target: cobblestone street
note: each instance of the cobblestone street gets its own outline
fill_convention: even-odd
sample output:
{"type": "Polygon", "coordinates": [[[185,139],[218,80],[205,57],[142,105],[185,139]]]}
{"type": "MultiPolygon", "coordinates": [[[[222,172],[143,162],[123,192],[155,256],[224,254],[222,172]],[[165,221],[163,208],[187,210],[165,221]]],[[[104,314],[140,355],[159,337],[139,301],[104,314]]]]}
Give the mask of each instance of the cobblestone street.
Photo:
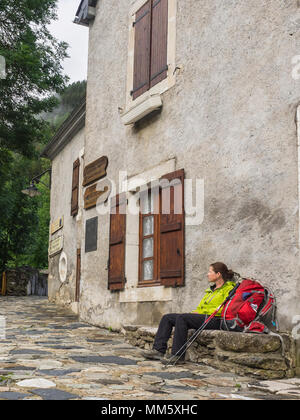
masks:
{"type": "Polygon", "coordinates": [[[220,372],[212,368],[191,363],[165,369],[159,361],[147,361],[142,358],[139,349],[124,342],[124,335],[89,325],[79,321],[77,316],[48,302],[47,298],[31,297],[0,297],[0,314],[6,318],[6,338],[0,340],[0,399],[16,400],[21,399],[42,399],[47,400],[70,399],[137,400],[153,400],[157,399],[168,400],[235,399],[300,399],[300,378],[284,380],[259,382],[254,379],[220,372]]]}

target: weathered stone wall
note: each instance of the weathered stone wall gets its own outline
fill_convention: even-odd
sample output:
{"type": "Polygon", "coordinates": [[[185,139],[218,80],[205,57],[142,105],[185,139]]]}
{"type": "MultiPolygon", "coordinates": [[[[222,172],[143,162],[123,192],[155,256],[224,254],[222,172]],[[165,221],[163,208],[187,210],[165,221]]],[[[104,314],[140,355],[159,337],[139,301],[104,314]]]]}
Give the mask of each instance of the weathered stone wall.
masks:
{"type": "MultiPolygon", "coordinates": [[[[265,379],[291,377],[295,376],[295,343],[289,334],[283,334],[284,350],[283,350],[280,339],[274,336],[244,333],[238,333],[223,331],[203,331],[193,343],[186,353],[186,359],[196,363],[200,363],[215,367],[223,371],[250,376],[257,378],[265,379]]],[[[152,349],[157,328],[152,328],[140,326],[129,326],[123,325],[123,332],[127,342],[133,345],[146,349],[152,349]]],[[[167,353],[171,353],[173,334],[168,343],[168,348],[167,353]]],[[[189,333],[189,339],[195,331],[192,329],[189,333]]]]}
{"type": "Polygon", "coordinates": [[[29,267],[21,267],[19,268],[6,270],[6,295],[11,296],[23,296],[32,295],[43,296],[47,296],[48,292],[48,276],[46,273],[42,273],[37,269],[29,267]]]}

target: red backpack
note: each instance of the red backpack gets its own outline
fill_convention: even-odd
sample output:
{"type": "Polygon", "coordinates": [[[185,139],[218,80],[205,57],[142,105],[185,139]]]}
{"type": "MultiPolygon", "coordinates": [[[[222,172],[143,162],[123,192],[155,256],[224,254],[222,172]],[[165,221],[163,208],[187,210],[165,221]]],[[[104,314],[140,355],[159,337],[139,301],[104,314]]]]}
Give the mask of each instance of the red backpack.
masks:
{"type": "Polygon", "coordinates": [[[226,321],[235,321],[234,325],[244,329],[244,332],[268,333],[269,331],[267,327],[260,321],[261,319],[265,320],[268,313],[272,310],[272,325],[278,329],[275,317],[276,306],[274,294],[267,288],[262,286],[260,283],[252,279],[243,279],[239,286],[235,290],[235,292],[224,306],[222,313],[223,320],[226,326],[226,321]]]}

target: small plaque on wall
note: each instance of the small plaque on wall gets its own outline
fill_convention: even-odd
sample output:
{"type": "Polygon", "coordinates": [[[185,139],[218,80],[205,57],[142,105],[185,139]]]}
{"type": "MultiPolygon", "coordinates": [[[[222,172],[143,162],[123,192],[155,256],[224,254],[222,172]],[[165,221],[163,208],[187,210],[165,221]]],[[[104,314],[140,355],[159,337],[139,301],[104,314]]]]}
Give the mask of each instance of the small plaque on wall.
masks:
{"type": "Polygon", "coordinates": [[[49,246],[49,256],[51,257],[55,255],[60,252],[63,248],[63,236],[60,236],[55,239],[50,241],[49,246]]]}
{"type": "Polygon", "coordinates": [[[89,252],[97,250],[98,227],[98,217],[94,217],[94,218],[89,219],[86,221],[85,240],[85,252],[89,252]]]}
{"type": "Polygon", "coordinates": [[[51,224],[51,234],[53,234],[57,231],[63,227],[63,217],[61,217],[57,219],[52,223],[51,224]]]}
{"type": "Polygon", "coordinates": [[[108,163],[108,159],[106,156],[102,156],[102,157],[87,165],[84,169],[83,178],[83,186],[89,185],[95,181],[100,179],[106,176],[107,174],[106,170],[107,168],[108,163]]]}

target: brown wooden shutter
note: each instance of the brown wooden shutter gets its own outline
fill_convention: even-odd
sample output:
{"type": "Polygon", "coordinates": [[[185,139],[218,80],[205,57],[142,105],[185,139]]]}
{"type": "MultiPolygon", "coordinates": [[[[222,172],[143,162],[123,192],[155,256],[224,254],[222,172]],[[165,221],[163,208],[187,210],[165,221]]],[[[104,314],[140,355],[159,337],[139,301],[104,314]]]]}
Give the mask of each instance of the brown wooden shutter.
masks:
{"type": "Polygon", "coordinates": [[[78,207],[79,187],[79,174],[80,162],[78,158],[73,164],[73,169],[72,188],[71,207],[71,215],[75,217],[78,213],[78,207]]]}
{"type": "Polygon", "coordinates": [[[150,56],[151,44],[151,0],[149,0],[136,14],[134,25],[135,29],[135,40],[134,65],[134,69],[133,92],[132,90],[133,99],[135,99],[149,89],[150,56]]]}
{"type": "Polygon", "coordinates": [[[151,60],[150,83],[150,88],[163,80],[167,77],[167,52],[168,30],[168,0],[152,0],[152,29],[151,52],[151,60]]]}
{"type": "Polygon", "coordinates": [[[162,185],[161,190],[160,219],[160,237],[159,274],[161,282],[164,286],[184,286],[185,280],[185,223],[184,200],[184,169],[165,175],[160,180],[167,180],[171,184],[162,185]],[[163,211],[168,211],[165,207],[170,194],[169,214],[163,214],[163,211]]]}
{"type": "Polygon", "coordinates": [[[81,269],[81,248],[77,249],[77,253],[76,272],[76,283],[75,298],[75,302],[79,302],[80,291],[80,287],[81,269]]]}
{"type": "Polygon", "coordinates": [[[126,217],[126,206],[127,202],[125,193],[122,193],[111,199],[110,229],[109,246],[108,275],[108,290],[123,290],[125,283],[125,261],[126,217]]]}

